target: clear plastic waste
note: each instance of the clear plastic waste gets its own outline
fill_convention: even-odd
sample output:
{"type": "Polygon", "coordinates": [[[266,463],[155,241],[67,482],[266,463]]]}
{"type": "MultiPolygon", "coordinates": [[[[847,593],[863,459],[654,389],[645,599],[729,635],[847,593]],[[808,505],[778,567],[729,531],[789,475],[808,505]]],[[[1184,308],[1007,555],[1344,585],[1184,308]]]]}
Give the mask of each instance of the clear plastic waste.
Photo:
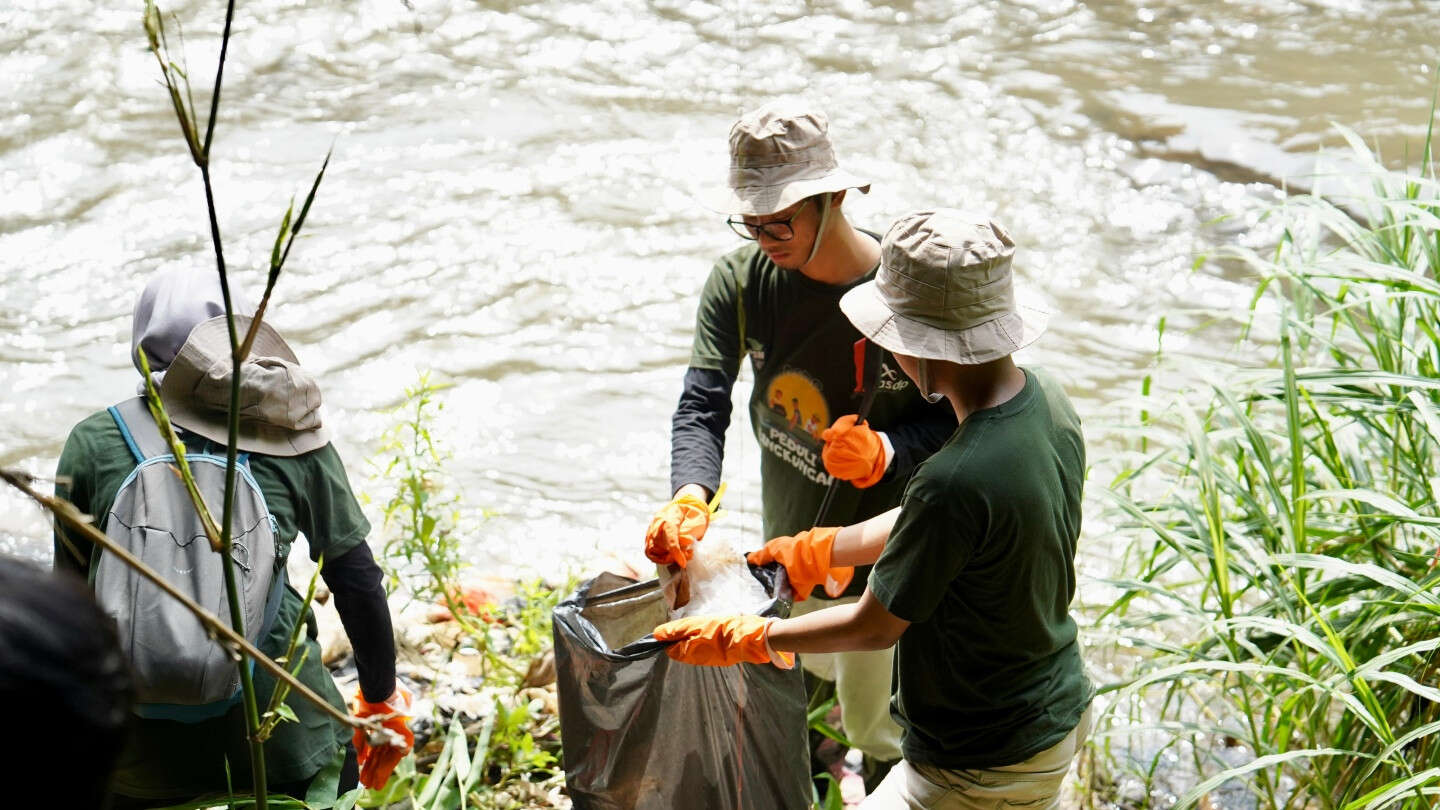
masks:
{"type": "Polygon", "coordinates": [[[771,602],[773,598],[751,571],[745,557],[745,551],[738,547],[739,532],[712,525],[705,537],[694,546],[694,554],[685,570],[689,580],[689,603],[670,612],[670,618],[675,619],[696,616],[754,614],[762,612],[771,602]]]}

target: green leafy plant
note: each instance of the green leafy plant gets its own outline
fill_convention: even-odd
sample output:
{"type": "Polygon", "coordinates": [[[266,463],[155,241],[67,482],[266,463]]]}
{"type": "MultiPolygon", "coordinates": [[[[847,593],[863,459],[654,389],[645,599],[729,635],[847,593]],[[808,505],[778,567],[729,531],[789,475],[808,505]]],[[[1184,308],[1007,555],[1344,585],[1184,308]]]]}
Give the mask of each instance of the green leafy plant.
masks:
{"type": "Polygon", "coordinates": [[[487,762],[489,736],[495,720],[492,715],[482,727],[472,747],[470,740],[458,718],[453,718],[447,731],[445,744],[430,774],[416,777],[411,795],[414,806],[428,810],[451,810],[468,806],[477,807],[479,802],[471,798],[476,788],[480,786],[487,762]]]}
{"type": "Polygon", "coordinates": [[[525,659],[540,655],[550,650],[553,644],[552,625],[552,613],[562,597],[573,589],[576,583],[572,578],[560,587],[552,587],[543,580],[538,578],[520,584],[511,606],[502,606],[498,616],[501,623],[513,629],[509,652],[512,657],[525,659]]]}
{"type": "Polygon", "coordinates": [[[458,527],[462,519],[461,498],[446,488],[446,468],[449,458],[431,428],[444,406],[440,394],[448,387],[422,372],[395,411],[400,417],[381,442],[379,467],[386,482],[395,486],[380,506],[386,522],[395,532],[383,547],[382,562],[393,582],[404,586],[415,599],[444,606],[482,657],[481,677],[485,688],[495,693],[489,714],[467,727],[455,716],[439,721],[445,729],[438,752],[418,753],[403,760],[384,792],[367,792],[358,802],[363,807],[382,807],[406,801],[417,808],[507,807],[507,790],[524,785],[560,783],[558,717],[539,709],[525,690],[554,678],[546,675],[552,641],[551,612],[573,581],[558,589],[538,579],[520,583],[513,598],[477,610],[465,598],[460,579],[465,566],[458,527]]]}
{"type": "Polygon", "coordinates": [[[840,783],[831,774],[827,773],[817,776],[817,781],[825,785],[823,796],[817,784],[812,784],[812,809],[817,810],[844,810],[844,801],[840,783]]]}
{"type": "Polygon", "coordinates": [[[1147,784],[1167,747],[1188,758],[1200,778],[1173,806],[1191,808],[1220,785],[1242,785],[1262,808],[1345,810],[1434,807],[1440,795],[1440,584],[1440,344],[1435,333],[1440,316],[1440,188],[1432,160],[1417,175],[1387,171],[1352,132],[1344,131],[1368,185],[1294,198],[1273,213],[1284,227],[1273,253],[1231,252],[1257,278],[1249,328],[1276,336],[1272,365],[1229,375],[1222,385],[1180,397],[1165,411],[1150,410],[1141,429],[1148,452],[1110,487],[1111,517],[1130,541],[1122,573],[1109,581],[1120,593],[1101,618],[1105,629],[1138,664],[1133,678],[1103,688],[1114,700],[1107,737],[1158,732],[1170,738],[1140,771],[1147,784]]]}
{"type": "Polygon", "coordinates": [[[837,699],[833,694],[833,686],[829,691],[830,697],[824,698],[822,692],[811,696],[810,706],[807,710],[807,721],[809,729],[820,734],[846,748],[853,748],[852,744],[841,731],[828,722],[827,717],[837,704],[837,699]]]}
{"type": "Polygon", "coordinates": [[[428,371],[421,372],[416,383],[404,390],[404,402],[395,410],[402,418],[386,433],[379,452],[388,459],[383,469],[383,478],[394,483],[396,489],[382,507],[385,523],[396,527],[396,534],[385,543],[382,561],[393,583],[403,583],[415,598],[442,604],[474,635],[483,636],[483,629],[477,626],[478,619],[461,599],[460,574],[464,566],[456,526],[459,519],[459,495],[446,491],[444,467],[447,459],[437,446],[429,426],[445,404],[436,396],[450,385],[432,382],[428,371]]]}
{"type": "Polygon", "coordinates": [[[488,757],[495,770],[494,786],[501,786],[518,779],[524,779],[538,772],[547,775],[559,760],[555,755],[558,742],[558,718],[553,716],[540,718],[532,710],[531,702],[521,700],[508,707],[497,698],[495,705],[493,731],[488,742],[488,757]],[[537,738],[552,738],[552,744],[548,746],[537,743],[537,738]]]}
{"type": "Polygon", "coordinates": [[[443,736],[443,744],[426,773],[420,773],[414,755],[402,760],[383,791],[369,791],[359,798],[358,806],[377,808],[406,805],[424,810],[454,810],[511,806],[506,788],[518,784],[559,786],[562,777],[555,768],[558,761],[558,718],[538,715],[525,699],[508,703],[497,698],[492,711],[476,724],[466,727],[457,716],[450,719],[443,736]]]}

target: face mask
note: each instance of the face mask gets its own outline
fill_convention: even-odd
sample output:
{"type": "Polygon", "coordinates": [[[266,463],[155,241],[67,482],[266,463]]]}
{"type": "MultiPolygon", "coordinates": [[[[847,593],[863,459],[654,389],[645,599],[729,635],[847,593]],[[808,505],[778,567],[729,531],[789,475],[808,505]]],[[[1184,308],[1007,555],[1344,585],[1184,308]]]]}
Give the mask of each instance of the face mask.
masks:
{"type": "Polygon", "coordinates": [[[935,404],[945,399],[943,393],[930,391],[929,361],[924,358],[917,358],[917,385],[921,394],[928,403],[935,404]]]}

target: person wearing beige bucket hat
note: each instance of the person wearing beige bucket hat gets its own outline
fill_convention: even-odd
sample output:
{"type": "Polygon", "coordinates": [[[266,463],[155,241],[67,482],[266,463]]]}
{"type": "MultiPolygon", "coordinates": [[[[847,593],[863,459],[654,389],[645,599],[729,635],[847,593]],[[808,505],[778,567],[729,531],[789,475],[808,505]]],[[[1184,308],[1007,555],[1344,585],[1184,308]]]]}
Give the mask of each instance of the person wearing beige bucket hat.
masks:
{"type": "Polygon", "coordinates": [[[944,209],[905,215],[885,235],[877,278],[847,292],[840,306],[861,332],[890,351],[923,394],[947,402],[960,424],[947,443],[916,469],[898,508],[864,522],[771,542],[781,551],[797,545],[804,568],[842,572],[846,567],[874,563],[860,601],[789,619],[743,623],[723,616],[656,627],[655,638],[675,642],[671,655],[703,661],[712,645],[726,649],[733,660],[770,660],[784,652],[896,648],[894,711],[903,729],[903,759],[861,806],[870,810],[900,808],[971,810],[1004,805],[1056,809],[1063,780],[1090,731],[1093,687],[1085,674],[1070,606],[1076,587],[1074,559],[1080,524],[1086,449],[1080,422],[1061,386],[1042,370],[1017,366],[1011,354],[1040,337],[1044,314],[1016,303],[1011,266],[1015,244],[1005,229],[988,216],[944,209]]]}
{"type": "MultiPolygon", "coordinates": [[[[244,560],[274,559],[273,586],[259,592],[266,620],[246,625],[256,631],[255,643],[271,658],[283,654],[295,623],[306,620],[307,605],[285,577],[285,560],[297,535],[304,533],[312,559],[324,558],[322,572],[353,647],[359,678],[359,698],[377,705],[398,704],[394,642],[382,574],[366,541],[370,526],[353,494],[340,458],[320,421],[320,389],[278,332],[262,322],[249,358],[240,366],[240,475],[236,481],[236,515],[253,486],[273,531],[261,534],[237,524],[235,537],[260,538],[275,548],[240,548],[244,560]]],[[[198,459],[224,457],[231,372],[229,339],[220,289],[215,273],[177,268],[150,277],[134,308],[131,353],[138,371],[143,350],[164,404],[195,468],[198,459]]],[[[119,809],[176,803],[251,781],[243,702],[227,707],[224,701],[195,709],[138,705],[131,734],[114,773],[110,806],[119,809]]],[[[85,418],[71,430],[57,464],[57,494],[93,516],[108,535],[121,514],[120,495],[132,490],[146,458],[166,461],[167,450],[141,400],[129,399],[85,418]]],[[[307,702],[291,697],[286,703],[299,721],[278,724],[266,745],[266,773],[272,792],[305,797],[312,781],[326,766],[341,766],[341,787],[363,778],[364,751],[353,748],[350,731],[307,702]]],[[[56,526],[53,565],[88,577],[100,596],[107,556],[99,547],[56,526]]],[[[324,665],[314,636],[302,636],[300,680],[339,709],[347,707],[324,665]]],[[[256,667],[253,677],[261,705],[268,703],[275,684],[267,672],[256,667]]],[[[171,493],[139,489],[150,523],[164,510],[157,500],[171,493]]],[[[147,612],[123,610],[137,638],[147,612]]],[[[247,314],[236,315],[237,330],[243,335],[251,320],[247,314]]],[[[237,313],[252,311],[237,292],[233,299],[237,313]]],[[[146,535],[167,536],[167,532],[145,529],[146,535]]],[[[251,570],[236,572],[248,584],[251,570]]]]}
{"type": "MultiPolygon", "coordinates": [[[[659,510],[646,532],[646,554],[659,565],[683,567],[708,525],[708,502],[719,486],[734,383],[745,358],[755,375],[748,413],[760,451],[763,538],[788,537],[814,525],[832,479],[841,480],[827,509],[827,520],[854,523],[897,506],[905,480],[918,462],[942,445],[956,425],[950,409],[926,404],[889,354],[869,346],[876,378],[865,382],[875,393],[865,421],[859,420],[854,345],[861,336],[839,309],[840,296],[873,276],[880,255],[879,236],[853,227],[841,207],[849,189],[869,190],[869,181],[844,169],[836,158],[827,117],[810,103],[783,98],[742,114],[730,130],[728,185],[707,200],[710,207],[729,216],[728,225],[749,243],[721,258],[712,269],[699,301],[693,347],[680,398],[672,420],[671,501],[659,510]]],[[[864,755],[871,785],[900,754],[900,730],[889,714],[892,655],[889,651],[804,656],[801,661],[809,674],[834,683],[846,736],[864,755]]],[[[831,583],[822,598],[798,594],[797,614],[860,596],[863,576],[847,591],[839,581],[831,583]]]]}
{"type": "MultiPolygon", "coordinates": [[[[876,279],[849,292],[841,299],[840,308],[863,334],[901,357],[928,360],[946,361],[962,366],[979,366],[1004,359],[1038,339],[1046,328],[1049,313],[1017,302],[1011,270],[1015,244],[1005,229],[985,216],[952,210],[908,214],[893,225],[882,243],[881,269],[876,279]]],[[[921,394],[931,398],[938,393],[920,381],[921,394]]]]}

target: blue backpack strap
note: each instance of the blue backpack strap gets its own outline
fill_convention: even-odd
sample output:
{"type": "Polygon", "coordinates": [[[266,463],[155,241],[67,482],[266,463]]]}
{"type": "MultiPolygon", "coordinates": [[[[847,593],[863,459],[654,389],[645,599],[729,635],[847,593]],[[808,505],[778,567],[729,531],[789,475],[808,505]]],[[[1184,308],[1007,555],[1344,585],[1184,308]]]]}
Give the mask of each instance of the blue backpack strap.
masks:
{"type": "Polygon", "coordinates": [[[163,438],[144,398],[136,397],[118,403],[109,409],[137,461],[168,455],[172,452],[167,441],[163,438]]]}
{"type": "Polygon", "coordinates": [[[111,406],[107,410],[116,424],[121,435],[136,460],[137,464],[145,461],[145,456],[140,450],[124,417],[120,411],[120,406],[111,406]]]}

